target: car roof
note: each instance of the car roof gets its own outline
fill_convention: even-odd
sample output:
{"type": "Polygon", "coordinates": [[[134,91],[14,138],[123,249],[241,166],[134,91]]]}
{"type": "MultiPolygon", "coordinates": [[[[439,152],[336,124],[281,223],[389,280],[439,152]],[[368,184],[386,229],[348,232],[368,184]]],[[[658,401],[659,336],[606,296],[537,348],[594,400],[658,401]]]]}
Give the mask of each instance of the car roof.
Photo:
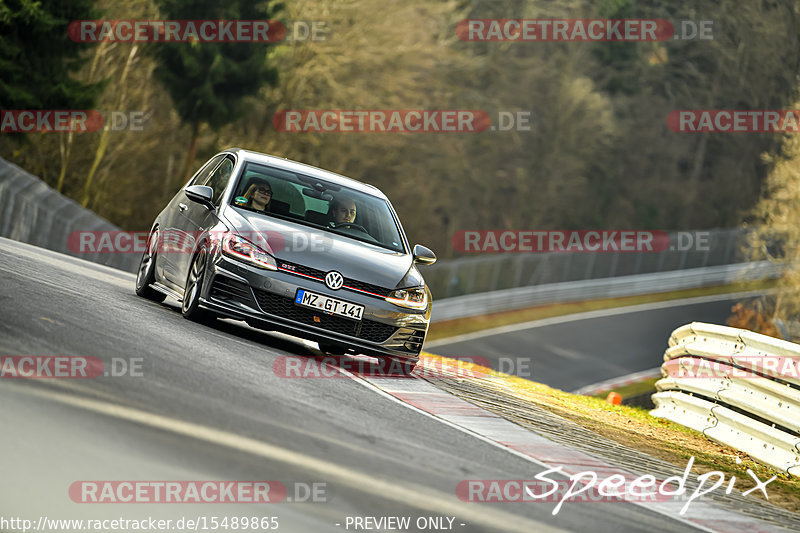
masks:
{"type": "Polygon", "coordinates": [[[230,148],[222,152],[233,154],[244,161],[258,163],[271,166],[279,169],[319,178],[335,184],[357,190],[360,192],[388,200],[384,193],[377,188],[373,186],[339,174],[310,165],[290,160],[286,158],[276,156],[252,151],[240,148],[230,148]]]}

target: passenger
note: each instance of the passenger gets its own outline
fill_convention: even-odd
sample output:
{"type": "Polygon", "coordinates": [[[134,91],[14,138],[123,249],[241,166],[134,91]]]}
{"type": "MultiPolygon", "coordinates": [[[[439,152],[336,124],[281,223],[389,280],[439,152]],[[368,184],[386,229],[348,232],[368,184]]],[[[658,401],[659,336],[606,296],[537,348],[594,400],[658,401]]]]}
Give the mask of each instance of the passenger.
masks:
{"type": "Polygon", "coordinates": [[[269,183],[264,180],[253,180],[243,196],[247,199],[246,207],[266,213],[270,211],[270,204],[273,192],[269,183]]]}

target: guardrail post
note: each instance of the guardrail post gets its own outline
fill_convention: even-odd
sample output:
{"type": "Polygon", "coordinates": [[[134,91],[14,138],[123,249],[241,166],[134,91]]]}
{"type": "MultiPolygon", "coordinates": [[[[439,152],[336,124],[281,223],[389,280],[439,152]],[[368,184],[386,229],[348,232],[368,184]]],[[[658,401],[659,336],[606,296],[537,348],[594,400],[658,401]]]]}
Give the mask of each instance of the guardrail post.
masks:
{"type": "Polygon", "coordinates": [[[533,271],[526,286],[538,285],[537,280],[537,276],[541,277],[539,275],[541,271],[545,270],[550,257],[553,254],[546,254],[537,256],[539,259],[539,263],[533,271]]]}
{"type": "Polygon", "coordinates": [[[471,264],[469,280],[467,284],[466,294],[470,294],[474,292],[475,281],[477,276],[477,262],[473,261],[471,264]]]}
{"type": "Polygon", "coordinates": [[[490,285],[490,291],[498,290],[499,277],[501,269],[503,265],[503,261],[498,260],[494,263],[490,285]]]}
{"type": "Polygon", "coordinates": [[[723,264],[728,264],[732,253],[733,245],[735,238],[735,232],[731,231],[729,235],[728,242],[726,248],[723,264]]]}
{"type": "Polygon", "coordinates": [[[514,279],[512,287],[513,288],[519,287],[521,284],[523,268],[524,261],[526,256],[519,254],[516,258],[516,265],[514,279]]]}
{"type": "Polygon", "coordinates": [[[678,267],[678,270],[683,270],[685,266],[688,253],[688,252],[689,251],[684,249],[681,253],[681,256],[678,267]]]}
{"type": "Polygon", "coordinates": [[[569,280],[569,276],[573,253],[566,253],[566,257],[563,261],[562,270],[562,275],[560,281],[564,282],[569,280]]]}
{"type": "Polygon", "coordinates": [[[584,275],[584,279],[592,279],[592,276],[597,256],[597,253],[591,253],[584,275]]]}
{"type": "Polygon", "coordinates": [[[612,258],[612,262],[611,267],[609,274],[609,277],[613,277],[615,276],[619,258],[619,252],[615,252],[612,258]]]}
{"type": "Polygon", "coordinates": [[[449,275],[446,282],[446,293],[447,297],[452,297],[455,287],[457,287],[460,281],[459,275],[457,273],[458,265],[455,261],[451,263],[449,275]]]}
{"type": "Polygon", "coordinates": [[[664,263],[666,259],[666,255],[670,252],[666,250],[659,253],[659,259],[656,272],[662,272],[663,270],[664,263]]]}
{"type": "Polygon", "coordinates": [[[636,255],[633,272],[634,275],[639,274],[640,272],[643,256],[645,254],[641,253],[637,253],[636,255]]]}

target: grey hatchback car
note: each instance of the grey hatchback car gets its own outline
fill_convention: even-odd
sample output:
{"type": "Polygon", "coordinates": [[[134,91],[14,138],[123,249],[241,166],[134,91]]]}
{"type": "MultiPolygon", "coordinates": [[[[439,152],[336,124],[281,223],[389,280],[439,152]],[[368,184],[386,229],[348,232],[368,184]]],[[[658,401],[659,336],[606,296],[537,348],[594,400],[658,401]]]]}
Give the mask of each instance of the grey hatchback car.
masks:
{"type": "Polygon", "coordinates": [[[431,316],[431,295],[417,266],[435,263],[435,253],[421,245],[410,247],[398,217],[385,195],[374,187],[325,170],[273,156],[240,149],[229,149],[211,158],[155,219],[137,273],[136,294],[160,302],[170,295],[181,302],[183,317],[196,320],[220,316],[244,320],[254,327],[281,331],[315,341],[323,352],[331,354],[359,353],[401,361],[407,369],[414,367],[426,336],[431,316]]]}

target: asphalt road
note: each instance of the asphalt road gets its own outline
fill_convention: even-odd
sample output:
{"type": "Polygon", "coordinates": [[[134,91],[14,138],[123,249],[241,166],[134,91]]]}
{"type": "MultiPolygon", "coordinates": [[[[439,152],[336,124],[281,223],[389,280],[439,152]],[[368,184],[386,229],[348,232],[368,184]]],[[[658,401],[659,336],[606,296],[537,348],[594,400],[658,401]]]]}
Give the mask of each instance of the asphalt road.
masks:
{"type": "MultiPolygon", "coordinates": [[[[462,502],[455,495],[455,486],[464,479],[530,479],[543,468],[378,394],[355,379],[285,379],[273,372],[273,361],[287,354],[309,354],[304,345],[222,320],[208,327],[182,319],[176,302],[157,304],[135,297],[131,275],[0,238],[0,356],[55,355],[98,357],[108,369],[113,361],[141,359],[141,375],[87,379],[0,379],[0,518],[52,519],[157,518],[257,516],[278,516],[281,532],[348,531],[346,518],[399,516],[455,518],[451,529],[464,532],[535,531],[651,532],[693,530],[686,524],[627,503],[575,505],[553,517],[551,504],[520,503],[484,504],[462,502]],[[314,503],[293,501],[265,504],[110,504],[76,503],[69,497],[69,486],[78,481],[271,480],[287,486],[289,497],[315,482],[325,491],[314,503]]],[[[0,530],[21,531],[12,525],[0,525],[0,530]]]]}
{"type": "Polygon", "coordinates": [[[722,296],[667,302],[578,314],[533,322],[426,344],[425,350],[444,356],[472,357],[489,363],[493,369],[516,375],[568,391],[635,372],[656,368],[661,365],[669,336],[676,327],[695,321],[724,324],[729,316],[731,307],[741,299],[722,296]]]}

